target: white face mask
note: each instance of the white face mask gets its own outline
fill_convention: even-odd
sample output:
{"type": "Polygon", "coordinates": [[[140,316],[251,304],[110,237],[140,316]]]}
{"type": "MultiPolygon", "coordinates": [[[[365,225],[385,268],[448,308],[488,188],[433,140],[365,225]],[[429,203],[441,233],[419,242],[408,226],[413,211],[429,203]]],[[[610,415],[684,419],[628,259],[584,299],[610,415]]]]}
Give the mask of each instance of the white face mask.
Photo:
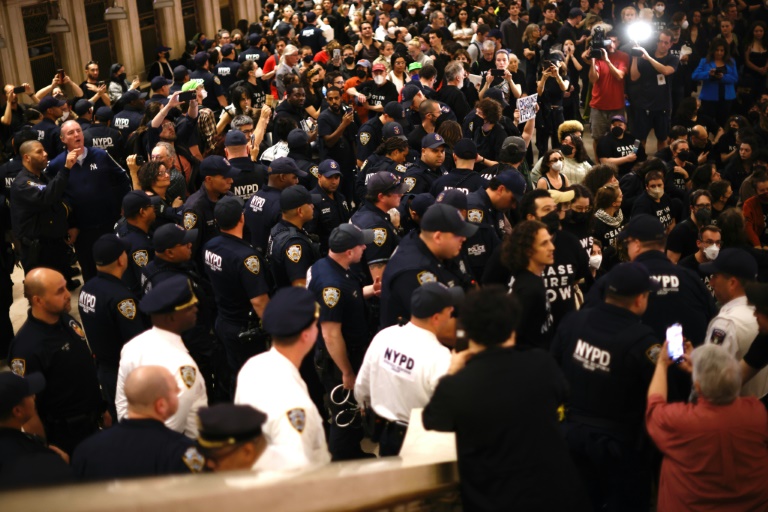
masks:
{"type": "Polygon", "coordinates": [[[201,93],[202,97],[203,100],[207,98],[208,94],[206,90],[204,88],[201,93]]]}
{"type": "Polygon", "coordinates": [[[407,44],[407,42],[411,41],[412,37],[413,36],[409,33],[405,33],[407,34],[404,36],[404,40],[407,44]]]}
{"type": "Polygon", "coordinates": [[[558,172],[559,172],[562,170],[563,166],[563,161],[557,161],[552,163],[551,162],[550,166],[552,169],[558,172]]]}
{"type": "Polygon", "coordinates": [[[414,16],[416,13],[416,9],[414,8],[409,8],[408,11],[409,15],[414,16]]]}
{"type": "Polygon", "coordinates": [[[391,38],[395,36],[396,27],[389,27],[387,30],[389,37],[391,38]]]}
{"type": "Polygon", "coordinates": [[[648,193],[652,198],[657,199],[658,199],[662,197],[664,193],[664,191],[663,187],[659,187],[657,188],[652,188],[648,189],[648,193]]]}
{"type": "Polygon", "coordinates": [[[689,26],[689,23],[686,19],[681,25],[682,29],[686,30],[689,26]]]}
{"type": "Polygon", "coordinates": [[[595,269],[595,270],[599,269],[603,258],[601,254],[597,254],[599,255],[591,255],[589,259],[589,267],[595,269]]]}
{"type": "Polygon", "coordinates": [[[665,6],[661,5],[658,5],[654,7],[655,11],[659,13],[663,13],[665,9],[665,6]]]}
{"type": "Polygon", "coordinates": [[[718,246],[713,244],[712,246],[706,247],[703,251],[704,254],[708,261],[712,261],[716,259],[719,253],[720,249],[718,246]]]}
{"type": "Polygon", "coordinates": [[[373,79],[376,85],[382,85],[385,83],[386,79],[383,75],[375,75],[373,79]]]}

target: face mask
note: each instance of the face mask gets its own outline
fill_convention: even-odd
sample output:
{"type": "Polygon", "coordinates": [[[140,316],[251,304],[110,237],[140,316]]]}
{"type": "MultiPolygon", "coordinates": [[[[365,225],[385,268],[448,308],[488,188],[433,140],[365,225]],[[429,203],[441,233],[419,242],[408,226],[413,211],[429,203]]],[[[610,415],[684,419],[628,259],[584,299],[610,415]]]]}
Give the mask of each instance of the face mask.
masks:
{"type": "Polygon", "coordinates": [[[122,73],[118,75],[119,80],[124,81],[126,80],[127,75],[126,73],[122,73]]]}
{"type": "Polygon", "coordinates": [[[556,210],[549,213],[540,219],[547,227],[550,234],[556,233],[560,227],[560,223],[559,214],[556,210]]]}
{"type": "Polygon", "coordinates": [[[703,252],[708,261],[712,261],[716,259],[719,253],[720,248],[716,245],[712,245],[704,249],[703,252]]]}
{"type": "Polygon", "coordinates": [[[393,38],[395,35],[395,27],[389,27],[387,30],[387,32],[390,38],[393,38]]]}
{"type": "Polygon", "coordinates": [[[348,57],[344,57],[344,61],[346,64],[350,64],[354,63],[354,56],[346,56],[348,57]]]}
{"type": "Polygon", "coordinates": [[[405,33],[407,34],[404,36],[404,40],[407,44],[407,42],[411,41],[412,37],[413,36],[409,33],[405,33]]]}
{"type": "Polygon", "coordinates": [[[61,120],[65,120],[69,117],[70,113],[70,111],[63,111],[61,118],[61,120]]]}
{"type": "Polygon", "coordinates": [[[658,5],[654,7],[655,11],[659,13],[663,13],[665,9],[665,6],[661,5],[658,5]]]}
{"type": "Polygon", "coordinates": [[[710,224],[711,220],[711,211],[705,208],[701,208],[703,209],[696,210],[694,214],[695,219],[698,226],[706,226],[710,224]]]}
{"type": "Polygon", "coordinates": [[[365,78],[367,73],[366,72],[365,70],[357,70],[356,72],[356,76],[362,79],[364,79],[365,78]]]}
{"type": "Polygon", "coordinates": [[[409,8],[408,11],[409,15],[414,16],[416,13],[416,9],[414,8],[409,8]]]}
{"type": "Polygon", "coordinates": [[[562,145],[560,149],[564,156],[571,156],[574,152],[574,147],[569,145],[562,145]]]}
{"type": "Polygon", "coordinates": [[[570,211],[570,218],[573,223],[579,224],[583,224],[589,220],[589,212],[582,212],[570,211]]]}
{"type": "Polygon", "coordinates": [[[648,193],[651,197],[655,199],[659,199],[663,196],[664,192],[664,191],[663,187],[657,187],[659,188],[654,188],[648,189],[648,193]]]}
{"type": "Polygon", "coordinates": [[[619,138],[623,135],[624,131],[621,127],[616,126],[611,128],[611,133],[614,137],[619,138]]]}
{"type": "Polygon", "coordinates": [[[681,25],[682,29],[684,30],[688,28],[689,27],[689,23],[686,19],[681,25]]]}
{"type": "Polygon", "coordinates": [[[592,268],[596,270],[599,269],[602,261],[602,255],[591,255],[589,259],[589,264],[590,268],[592,268]]]}
{"type": "Polygon", "coordinates": [[[552,169],[558,172],[559,172],[562,170],[563,166],[563,162],[561,161],[558,161],[551,163],[550,166],[552,169]]]}
{"type": "Polygon", "coordinates": [[[692,162],[694,159],[692,152],[688,151],[681,151],[678,155],[678,159],[688,162],[692,162]]]}
{"type": "Polygon", "coordinates": [[[204,88],[201,93],[202,97],[203,100],[207,98],[208,94],[208,93],[204,88]]]}
{"type": "Polygon", "coordinates": [[[376,85],[382,85],[385,83],[386,79],[383,75],[376,75],[373,79],[376,85]]]}

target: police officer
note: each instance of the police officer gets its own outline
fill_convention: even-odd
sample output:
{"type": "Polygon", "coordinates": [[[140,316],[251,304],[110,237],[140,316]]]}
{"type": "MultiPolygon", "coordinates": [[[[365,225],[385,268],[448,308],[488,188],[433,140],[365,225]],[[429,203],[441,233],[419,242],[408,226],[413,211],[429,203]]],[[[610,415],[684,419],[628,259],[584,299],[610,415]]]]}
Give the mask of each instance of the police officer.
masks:
{"type": "Polygon", "coordinates": [[[213,72],[215,76],[219,79],[220,85],[223,91],[228,91],[233,83],[236,81],[237,73],[240,67],[240,63],[234,60],[235,56],[234,45],[230,44],[224,44],[221,48],[222,61],[215,66],[213,72]]]}
{"type": "Polygon", "coordinates": [[[151,81],[151,88],[153,92],[147,103],[157,102],[164,106],[169,102],[170,87],[173,81],[169,80],[162,76],[156,76],[151,81]]]}
{"type": "Polygon", "coordinates": [[[323,160],[318,167],[318,182],[316,187],[309,192],[320,196],[320,202],[315,209],[312,232],[319,237],[322,255],[328,253],[328,239],[333,229],[342,224],[349,222],[350,218],[350,209],[345,196],[339,191],[342,175],[340,166],[335,160],[323,160]]]}
{"type": "Polygon", "coordinates": [[[320,257],[319,245],[313,241],[303,227],[314,218],[314,205],[320,201],[319,196],[313,196],[302,185],[295,185],[282,191],[280,196],[281,220],[272,228],[268,245],[268,261],[276,288],[288,286],[305,286],[308,268],[320,257]]]}
{"type": "Polygon", "coordinates": [[[183,65],[179,65],[173,68],[173,84],[170,88],[170,94],[177,92],[182,91],[182,87],[189,81],[189,71],[187,67],[183,65]]]}
{"type": "Polygon", "coordinates": [[[262,165],[252,160],[249,151],[250,147],[246,135],[241,131],[237,129],[231,129],[225,137],[225,156],[232,166],[236,168],[240,171],[234,178],[231,190],[234,195],[241,198],[244,201],[248,199],[265,185],[267,181],[267,175],[266,171],[262,165]]]}
{"type": "Polygon", "coordinates": [[[401,103],[391,101],[385,105],[383,113],[370,119],[361,126],[357,134],[357,165],[362,169],[364,163],[376,149],[383,140],[382,127],[389,122],[401,122],[404,117],[404,109],[401,103]]]}
{"type": "Polygon", "coordinates": [[[256,62],[261,68],[266,60],[266,57],[260,49],[259,44],[262,38],[260,34],[256,33],[251,33],[248,37],[249,47],[238,55],[238,60],[241,64],[246,60],[256,62]]]}
{"type": "Polygon", "coordinates": [[[359,404],[369,404],[375,413],[385,421],[380,441],[379,456],[398,455],[409,423],[412,409],[426,406],[442,376],[448,373],[451,362],[451,353],[439,340],[454,335],[456,323],[453,311],[464,299],[463,289],[456,287],[450,288],[440,283],[432,282],[416,288],[411,298],[411,320],[403,326],[395,325],[381,331],[375,336],[366,353],[355,383],[354,394],[359,404]]]}
{"type": "Polygon", "coordinates": [[[51,96],[47,96],[40,101],[37,108],[43,116],[43,120],[33,126],[33,128],[38,134],[38,140],[42,143],[47,154],[53,158],[63,151],[63,148],[60,137],[60,128],[56,122],[62,115],[62,108],[66,103],[66,101],[57,99],[51,96]]]}
{"type": "Polygon", "coordinates": [[[235,470],[250,470],[267,449],[267,442],[262,430],[267,418],[264,413],[248,405],[222,404],[217,404],[210,407],[201,408],[198,412],[200,428],[197,440],[198,449],[205,458],[207,469],[213,472],[235,470]]]}
{"type": "MultiPolygon", "coordinates": [[[[478,173],[474,172],[473,167],[478,155],[477,148],[473,140],[465,138],[463,138],[456,142],[453,152],[453,156],[455,163],[455,167],[447,173],[435,179],[429,190],[436,198],[443,190],[450,189],[456,189],[468,194],[485,187],[488,182],[478,173]]],[[[432,137],[441,137],[435,134],[430,134],[423,138],[422,145],[432,137]]],[[[430,143],[434,145],[435,141],[430,143]]]]}
{"type": "Polygon", "coordinates": [[[94,121],[88,129],[83,132],[86,147],[97,147],[107,151],[110,155],[114,159],[122,164],[125,160],[124,145],[124,141],[120,131],[110,126],[113,116],[112,111],[110,107],[100,107],[96,112],[94,116],[94,121]]]}
{"type": "Polygon", "coordinates": [[[404,180],[405,183],[409,186],[408,193],[417,194],[430,191],[434,182],[439,178],[444,175],[445,170],[442,166],[445,160],[445,150],[447,145],[442,137],[436,133],[425,135],[421,142],[421,158],[408,167],[404,180]]]}
{"type": "Polygon", "coordinates": [[[81,99],[76,101],[72,110],[77,116],[76,122],[80,125],[82,130],[85,131],[91,126],[93,114],[93,105],[89,100],[81,99]]]}
{"type": "Polygon", "coordinates": [[[309,46],[312,50],[313,54],[317,54],[324,48],[327,43],[326,39],[323,35],[323,31],[316,26],[317,16],[315,12],[311,11],[305,15],[306,24],[298,36],[298,40],[302,46],[309,46]]]}
{"type": "Polygon", "coordinates": [[[640,262],[619,264],[606,275],[604,301],[594,307],[567,317],[558,328],[552,346],[552,353],[562,369],[570,387],[570,397],[566,404],[565,437],[569,445],[573,460],[590,492],[595,509],[646,511],[648,506],[650,475],[643,424],[647,391],[661,347],[652,329],[641,321],[649,305],[649,294],[660,289],[660,285],[640,262]]]}
{"type": "Polygon", "coordinates": [[[307,174],[299,180],[299,183],[309,190],[317,187],[318,167],[312,156],[312,149],[310,145],[310,137],[304,130],[297,128],[290,131],[287,138],[287,142],[289,150],[287,157],[293,159],[297,166],[307,174]]]}
{"type": "Polygon", "coordinates": [[[194,62],[196,69],[190,75],[190,79],[202,79],[207,96],[203,99],[203,106],[217,112],[227,105],[227,101],[219,78],[210,72],[210,64],[208,52],[198,52],[194,57],[194,62]]]}
{"type": "Polygon", "coordinates": [[[387,327],[410,319],[410,297],[415,289],[428,282],[440,282],[450,287],[458,285],[456,276],[446,268],[443,261],[458,257],[463,242],[478,230],[478,225],[466,222],[455,207],[445,204],[435,204],[428,208],[420,224],[421,231],[417,239],[412,243],[402,245],[387,264],[383,277],[381,299],[381,327],[387,327]]]}
{"type": "Polygon", "coordinates": [[[360,424],[355,425],[349,417],[348,409],[355,404],[338,405],[340,399],[354,389],[356,375],[359,370],[370,339],[365,298],[373,296],[381,288],[379,283],[362,287],[362,276],[356,274],[351,266],[360,262],[365,248],[373,239],[373,230],[362,230],[351,224],[343,224],[332,231],[329,241],[329,254],[315,263],[310,269],[307,280],[307,287],[320,305],[320,335],[315,353],[315,365],[324,388],[330,415],[329,447],[334,460],[344,460],[367,457],[360,447],[363,434],[360,424]]]}
{"type": "Polygon", "coordinates": [[[254,248],[262,253],[266,254],[268,240],[271,229],[280,219],[280,195],[281,191],[298,183],[300,177],[305,177],[305,172],[298,168],[296,164],[291,158],[281,157],[272,161],[268,169],[268,184],[260,190],[249,199],[245,207],[245,223],[246,231],[254,248]]]}
{"type": "Polygon", "coordinates": [[[404,177],[409,165],[408,156],[410,151],[401,125],[395,122],[391,122],[384,125],[382,129],[382,139],[380,144],[366,160],[361,167],[355,178],[355,193],[359,202],[362,203],[366,193],[366,185],[373,174],[380,171],[391,172],[399,176],[404,177]]]}
{"type": "Polygon", "coordinates": [[[112,126],[121,132],[123,139],[127,141],[129,137],[141,124],[143,117],[147,93],[143,93],[136,89],[130,89],[121,95],[120,102],[124,105],[123,109],[115,114],[112,126]]]}
{"type": "Polygon", "coordinates": [[[96,361],[99,381],[106,396],[108,409],[113,418],[116,418],[115,398],[120,351],[125,343],[150,327],[148,319],[139,313],[137,295],[127,288],[121,278],[128,269],[129,259],[126,253],[130,250],[126,241],[112,234],[101,236],[94,245],[94,257],[97,267],[97,275],[86,283],[81,290],[78,302],[78,311],[96,361]]]}
{"type": "Polygon", "coordinates": [[[204,181],[199,190],[191,195],[184,204],[183,221],[186,230],[197,230],[198,238],[193,245],[193,252],[198,263],[202,263],[201,252],[202,246],[213,237],[219,235],[219,230],[215,223],[214,214],[215,203],[223,197],[230,195],[234,177],[238,175],[238,170],[230,165],[228,160],[220,156],[213,155],[207,157],[201,162],[200,171],[204,181]]]}
{"type": "Polygon", "coordinates": [[[101,431],[79,445],[72,458],[72,468],[77,479],[84,480],[100,480],[202,472],[204,466],[204,459],[197,450],[190,438],[163,425],[176,414],[180,402],[176,395],[181,392],[180,385],[168,369],[162,366],[145,365],[130,371],[124,383],[124,390],[127,401],[127,412],[123,420],[111,428],[101,431]]]}
{"type": "Polygon", "coordinates": [[[150,198],[144,191],[134,190],[125,195],[122,202],[125,224],[118,228],[118,235],[126,244],[128,255],[128,268],[121,278],[130,291],[138,297],[142,296],[142,270],[154,257],[154,251],[149,231],[156,218],[155,209],[150,198]]]}
{"type": "Polygon", "coordinates": [[[264,329],[272,336],[272,348],[267,352],[251,358],[243,367],[238,376],[235,404],[249,405],[262,411],[268,416],[262,430],[268,443],[268,449],[253,468],[273,470],[311,466],[330,462],[321,415],[307,392],[307,388],[298,370],[306,355],[314,348],[318,334],[319,309],[311,292],[303,288],[289,287],[280,290],[275,294],[265,310],[263,321],[264,329]]]}
{"type": "MultiPolygon", "coordinates": [[[[232,372],[232,386],[239,370],[250,357],[266,350],[266,338],[259,328],[259,319],[263,318],[264,309],[269,301],[266,274],[267,270],[263,261],[249,243],[242,238],[243,226],[243,201],[236,196],[224,197],[217,204],[214,211],[216,221],[221,231],[220,235],[210,240],[203,248],[205,272],[212,285],[217,305],[216,333],[225,348],[229,365],[232,372]]],[[[233,388],[230,396],[234,396],[233,388]]]]}
{"type": "Polygon", "coordinates": [[[81,325],[69,315],[71,294],[66,287],[66,281],[62,274],[47,268],[36,268],[27,274],[24,283],[24,294],[30,305],[27,319],[15,336],[9,352],[9,365],[12,371],[22,377],[33,372],[41,372],[46,379],[47,389],[38,395],[37,408],[48,442],[71,454],[74,447],[84,439],[98,430],[100,417],[106,411],[106,405],[102,399],[93,358],[81,325]]]}
{"type": "MultiPolygon", "coordinates": [[[[69,152],[64,167],[54,179],[43,173],[48,164],[48,158],[41,142],[35,141],[27,141],[20,145],[19,152],[23,168],[14,179],[10,192],[12,226],[14,235],[21,245],[21,263],[26,273],[36,267],[43,266],[55,269],[65,275],[69,272],[67,238],[67,219],[70,210],[63,197],[69,181],[70,171],[75,164],[78,156],[76,151],[69,152]]],[[[71,290],[75,288],[81,283],[72,281],[70,285],[71,290]]]]}
{"type": "Polygon", "coordinates": [[[199,408],[207,405],[206,385],[199,369],[182,341],[181,334],[194,326],[196,322],[198,300],[193,292],[191,282],[183,275],[173,275],[152,288],[139,304],[140,310],[151,317],[153,327],[128,342],[121,351],[116,398],[116,407],[119,419],[123,420],[128,414],[128,390],[125,385],[128,377],[137,367],[155,365],[164,367],[172,374],[177,385],[178,410],[164,421],[167,427],[195,439],[198,428],[196,414],[199,408]]]}
{"type": "Polygon", "coordinates": [[[385,268],[400,241],[397,229],[391,221],[389,211],[398,207],[407,186],[394,174],[387,172],[379,172],[371,175],[367,185],[366,201],[363,205],[352,217],[350,222],[362,229],[372,229],[374,233],[374,239],[372,243],[368,244],[365,259],[371,275],[372,283],[381,279],[385,268]]]}

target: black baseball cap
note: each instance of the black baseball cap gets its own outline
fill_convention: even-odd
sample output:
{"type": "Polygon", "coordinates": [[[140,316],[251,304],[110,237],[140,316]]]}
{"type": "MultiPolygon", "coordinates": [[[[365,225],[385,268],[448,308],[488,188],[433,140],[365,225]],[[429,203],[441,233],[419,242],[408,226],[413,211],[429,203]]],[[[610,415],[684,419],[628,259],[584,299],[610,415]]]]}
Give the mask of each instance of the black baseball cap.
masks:
{"type": "Polygon", "coordinates": [[[79,116],[86,114],[94,106],[91,102],[85,99],[79,99],[75,104],[73,109],[75,113],[79,116]]]}
{"type": "Polygon", "coordinates": [[[313,293],[305,288],[292,286],[279,289],[271,299],[265,309],[262,321],[262,326],[271,336],[279,338],[288,338],[300,333],[319,318],[319,307],[315,301],[313,293]]]}
{"type": "Polygon", "coordinates": [[[12,410],[16,406],[25,398],[40,393],[45,387],[46,382],[42,373],[38,372],[33,372],[25,376],[21,376],[9,371],[0,372],[0,416],[7,416],[12,410]]]}
{"type": "Polygon", "coordinates": [[[107,106],[102,106],[97,109],[94,115],[95,119],[102,122],[106,122],[112,120],[114,115],[112,109],[107,106]]]}
{"type": "Polygon", "coordinates": [[[326,178],[337,175],[341,175],[340,165],[333,159],[326,159],[319,164],[318,169],[318,173],[326,178]]]}
{"type": "Polygon", "coordinates": [[[477,147],[473,140],[466,138],[460,138],[455,144],[453,150],[453,154],[457,156],[458,158],[466,160],[475,160],[478,154],[477,147]]]}
{"type": "Polygon", "coordinates": [[[374,239],[374,232],[370,229],[363,230],[352,224],[348,223],[344,223],[333,229],[330,235],[328,244],[331,251],[335,253],[340,253],[352,249],[361,245],[366,245],[372,243],[374,239]]]}
{"type": "Polygon", "coordinates": [[[436,203],[447,204],[452,206],[460,210],[467,210],[468,206],[467,195],[462,191],[455,189],[447,189],[441,192],[440,192],[436,199],[436,203]]]}
{"type": "Polygon", "coordinates": [[[419,217],[423,217],[424,214],[429,207],[436,203],[436,198],[431,194],[426,192],[424,193],[416,194],[412,199],[409,205],[409,209],[416,213],[419,217]]]}
{"type": "Polygon", "coordinates": [[[221,55],[225,57],[231,55],[234,51],[234,45],[230,44],[226,44],[221,47],[221,55]]]}
{"type": "Polygon", "coordinates": [[[519,171],[511,169],[506,169],[495,176],[494,178],[512,192],[517,201],[521,201],[527,189],[527,184],[525,179],[519,171]]]}
{"type": "Polygon", "coordinates": [[[130,244],[116,235],[111,234],[105,234],[98,238],[94,244],[92,250],[94,261],[97,266],[105,266],[114,263],[124,253],[130,252],[130,244]]]}
{"type": "Polygon", "coordinates": [[[446,204],[436,203],[429,207],[422,218],[420,226],[422,231],[431,232],[448,232],[460,236],[468,238],[475,234],[479,228],[478,224],[472,223],[465,221],[458,209],[453,206],[446,204]]]}
{"type": "Polygon", "coordinates": [[[268,171],[269,174],[294,174],[300,177],[306,177],[307,173],[303,171],[298,167],[293,159],[288,157],[279,157],[272,161],[269,166],[268,171]]]}
{"type": "Polygon", "coordinates": [[[632,217],[630,221],[617,237],[620,241],[629,238],[633,238],[642,242],[655,241],[663,241],[665,236],[665,230],[663,225],[656,217],[646,214],[641,214],[632,217]]]}
{"type": "Polygon", "coordinates": [[[177,65],[173,70],[174,80],[178,82],[182,82],[185,77],[190,73],[187,67],[183,65],[177,65]]]}
{"type": "Polygon", "coordinates": [[[584,18],[585,14],[581,9],[576,7],[571,9],[568,14],[568,19],[572,19],[577,17],[580,16],[584,18]]]}
{"type": "Polygon", "coordinates": [[[167,85],[171,85],[174,81],[166,79],[162,76],[156,76],[151,81],[151,87],[153,91],[156,91],[167,85]]]}
{"type": "Polygon", "coordinates": [[[421,319],[428,318],[440,312],[447,307],[460,305],[464,299],[464,293],[461,287],[450,287],[438,282],[429,282],[420,286],[414,290],[411,296],[411,316],[421,319]]]}
{"type": "Polygon", "coordinates": [[[262,427],[267,419],[267,415],[261,411],[249,405],[243,405],[222,403],[207,407],[203,407],[198,410],[199,427],[197,440],[197,444],[203,449],[216,449],[234,445],[251,440],[262,435],[262,427]]]}
{"type": "Polygon", "coordinates": [[[638,262],[625,262],[617,265],[606,275],[606,290],[611,293],[618,295],[631,297],[645,292],[656,291],[660,290],[660,284],[650,276],[650,274],[645,266],[638,262]]]}
{"type": "Polygon", "coordinates": [[[123,99],[127,102],[131,102],[140,99],[146,99],[148,95],[146,92],[142,92],[137,89],[130,89],[124,93],[120,98],[123,99]]]}
{"type": "Polygon", "coordinates": [[[222,197],[217,202],[214,208],[214,216],[215,220],[221,229],[230,229],[234,227],[240,219],[243,214],[244,201],[239,197],[234,195],[222,197]]]}
{"type": "Polygon", "coordinates": [[[198,300],[193,291],[191,283],[185,274],[175,274],[151,288],[139,303],[139,307],[141,311],[147,314],[156,314],[169,313],[186,309],[196,304],[198,300]]]}
{"type": "Polygon", "coordinates": [[[57,107],[61,107],[68,103],[64,100],[60,100],[51,96],[46,96],[37,104],[36,110],[40,111],[43,115],[50,108],[57,107]]]}
{"type": "Polygon", "coordinates": [[[410,108],[413,102],[413,98],[423,91],[418,85],[408,83],[401,90],[402,105],[406,109],[410,108]]]}
{"type": "Polygon", "coordinates": [[[387,171],[379,171],[370,176],[366,186],[367,192],[371,194],[386,193],[405,194],[408,188],[408,184],[402,183],[400,179],[392,173],[387,171]]]}
{"type": "Polygon", "coordinates": [[[226,178],[233,178],[239,174],[239,169],[232,167],[228,160],[222,156],[212,155],[204,158],[200,165],[200,171],[202,176],[204,177],[220,175],[226,178]]]}
{"type": "Polygon", "coordinates": [[[508,106],[508,102],[505,100],[503,92],[499,89],[494,87],[490,87],[485,93],[484,97],[492,99],[498,102],[504,107],[508,106]]]}
{"type": "Polygon", "coordinates": [[[389,116],[394,119],[401,119],[405,117],[405,110],[402,104],[395,101],[391,101],[385,105],[384,112],[389,116]]]}
{"type": "Polygon", "coordinates": [[[401,124],[397,122],[389,122],[383,125],[382,132],[382,140],[386,140],[395,137],[397,137],[407,141],[407,137],[404,135],[404,131],[401,124]]]}
{"type": "Polygon", "coordinates": [[[248,141],[246,136],[243,132],[239,130],[234,129],[226,133],[225,139],[225,147],[240,146],[246,145],[248,141]]]}
{"type": "Polygon", "coordinates": [[[302,185],[294,185],[281,191],[280,196],[280,205],[281,211],[288,211],[302,206],[308,204],[319,204],[321,200],[321,196],[317,194],[310,194],[308,190],[302,185]]]}
{"type": "Polygon", "coordinates": [[[209,56],[207,52],[203,51],[196,53],[193,59],[195,65],[200,66],[204,65],[209,60],[209,56]]]}
{"type": "Polygon", "coordinates": [[[753,281],[757,279],[758,267],[757,263],[754,257],[745,250],[740,248],[724,248],[719,253],[715,260],[701,264],[699,267],[700,272],[707,274],[724,274],[746,280],[753,281]]]}
{"type": "Polygon", "coordinates": [[[297,128],[290,131],[287,137],[286,141],[288,145],[289,149],[302,149],[306,148],[309,144],[309,135],[302,129],[297,128]]]}
{"type": "Polygon", "coordinates": [[[178,245],[182,245],[192,243],[196,240],[198,231],[197,229],[187,230],[183,227],[177,224],[171,223],[167,223],[156,229],[153,236],[153,246],[157,252],[163,252],[178,245]]]}
{"type": "Polygon", "coordinates": [[[143,190],[130,190],[123,198],[122,203],[123,215],[127,218],[131,218],[138,214],[142,209],[151,206],[151,199],[143,190]]]}
{"type": "Polygon", "coordinates": [[[432,149],[436,149],[447,145],[443,137],[436,133],[431,133],[423,137],[421,141],[421,148],[423,149],[427,148],[432,149]]]}

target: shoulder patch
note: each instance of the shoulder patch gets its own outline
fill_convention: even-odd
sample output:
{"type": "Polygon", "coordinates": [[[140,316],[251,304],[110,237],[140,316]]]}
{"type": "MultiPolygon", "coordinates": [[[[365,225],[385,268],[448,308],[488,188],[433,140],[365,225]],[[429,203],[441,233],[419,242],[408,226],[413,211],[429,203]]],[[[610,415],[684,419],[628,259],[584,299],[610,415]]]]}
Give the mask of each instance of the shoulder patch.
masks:
{"type": "Polygon", "coordinates": [[[213,80],[216,84],[217,85],[221,85],[221,82],[218,76],[214,76],[213,80]]]}
{"type": "Polygon", "coordinates": [[[723,342],[726,336],[726,332],[721,329],[713,329],[711,336],[709,341],[714,344],[718,345],[722,345],[723,342]]]}
{"type": "Polygon", "coordinates": [[[420,285],[432,282],[436,282],[438,281],[436,277],[432,272],[427,271],[423,271],[416,275],[420,285]]]}
{"type": "Polygon", "coordinates": [[[297,263],[299,262],[302,256],[302,248],[300,244],[295,244],[290,246],[286,250],[286,255],[292,262],[297,263]]]}
{"type": "Polygon", "coordinates": [[[309,172],[311,174],[316,178],[320,177],[319,176],[319,173],[318,166],[315,165],[315,166],[310,167],[309,172]]]}
{"type": "Polygon", "coordinates": [[[11,360],[10,364],[10,368],[13,373],[24,378],[26,370],[26,363],[25,359],[17,358],[11,360]]]}
{"type": "Polygon", "coordinates": [[[408,188],[407,192],[409,192],[415,187],[416,183],[416,178],[412,177],[405,177],[403,181],[407,186],[408,184],[408,188]]]}
{"type": "Polygon", "coordinates": [[[482,223],[483,217],[484,219],[484,214],[483,210],[479,209],[470,209],[467,215],[468,221],[475,223],[482,223]]]}
{"type": "Polygon", "coordinates": [[[252,273],[256,275],[260,274],[260,264],[259,260],[257,256],[253,255],[254,256],[250,256],[244,260],[244,264],[247,269],[252,273]]]}
{"type": "Polygon", "coordinates": [[[191,388],[195,382],[196,378],[196,369],[192,366],[186,365],[180,367],[179,370],[182,379],[187,388],[191,388]]]}
{"type": "Polygon", "coordinates": [[[38,188],[40,190],[44,190],[46,187],[46,185],[38,183],[36,183],[32,181],[28,181],[27,184],[30,186],[38,188]]]}
{"type": "Polygon", "coordinates": [[[140,267],[144,267],[148,264],[149,256],[147,250],[140,250],[135,252],[131,255],[136,265],[140,267]]]}
{"type": "Polygon", "coordinates": [[[118,304],[118,311],[126,318],[130,320],[134,319],[136,315],[136,305],[134,299],[125,299],[118,304]]]}
{"type": "Polygon", "coordinates": [[[80,337],[84,340],[86,339],[85,333],[80,325],[76,320],[72,319],[69,322],[69,324],[70,328],[80,337]]]}
{"type": "Polygon", "coordinates": [[[361,132],[359,136],[359,137],[361,144],[366,145],[370,142],[371,138],[371,134],[368,132],[361,132]]]}
{"type": "Polygon", "coordinates": [[[384,228],[374,228],[373,230],[374,238],[373,243],[380,247],[383,246],[387,239],[387,230],[384,228]]]}
{"type": "Polygon", "coordinates": [[[338,304],[340,297],[340,291],[338,288],[330,287],[325,287],[322,292],[322,297],[324,302],[329,308],[333,308],[338,304]]]}
{"type": "Polygon", "coordinates": [[[658,344],[654,344],[645,351],[646,355],[650,361],[654,364],[656,364],[658,360],[660,353],[662,349],[662,345],[658,344]]]}
{"type": "Polygon", "coordinates": [[[198,451],[195,447],[189,447],[183,455],[182,460],[192,473],[197,473],[202,472],[204,467],[205,459],[198,451]]]}
{"type": "Polygon", "coordinates": [[[299,433],[303,433],[306,426],[306,414],[304,408],[295,408],[286,412],[288,419],[291,424],[299,433]]]}
{"type": "Polygon", "coordinates": [[[185,230],[189,230],[193,229],[197,222],[197,215],[191,211],[184,213],[183,222],[185,230]]]}
{"type": "Polygon", "coordinates": [[[395,171],[399,173],[405,173],[407,169],[407,168],[405,165],[401,164],[397,164],[395,168],[395,171]]]}

